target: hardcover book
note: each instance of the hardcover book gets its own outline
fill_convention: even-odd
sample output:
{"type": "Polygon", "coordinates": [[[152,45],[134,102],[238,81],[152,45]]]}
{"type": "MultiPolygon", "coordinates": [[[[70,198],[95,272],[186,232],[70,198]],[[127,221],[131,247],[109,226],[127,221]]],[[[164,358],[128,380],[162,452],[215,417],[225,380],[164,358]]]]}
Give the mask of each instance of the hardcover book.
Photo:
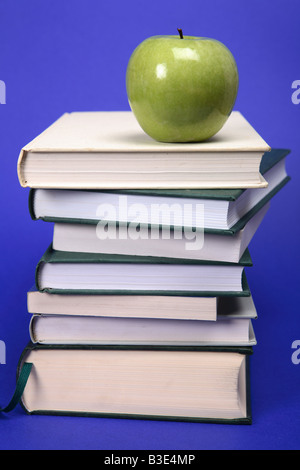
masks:
{"type": "Polygon", "coordinates": [[[35,139],[21,150],[18,165],[18,175],[21,186],[36,188],[88,189],[179,188],[231,188],[266,187],[267,183],[259,171],[262,155],[271,149],[239,111],[233,111],[222,129],[213,137],[206,142],[197,143],[169,144],[155,141],[143,132],[131,111],[110,112],[81,112],[65,114],[35,139]]]}
{"type": "Polygon", "coordinates": [[[217,317],[218,307],[218,298],[211,296],[211,297],[167,295],[131,295],[105,294],[107,295],[89,294],[57,294],[46,292],[40,292],[34,287],[27,294],[27,306],[28,312],[32,314],[59,315],[99,316],[104,317],[130,318],[183,319],[211,321],[215,321],[217,317]]]}
{"type": "Polygon", "coordinates": [[[286,149],[273,149],[263,155],[260,170],[269,185],[265,188],[255,189],[192,189],[130,190],[102,191],[55,189],[32,189],[29,194],[29,208],[31,216],[34,220],[40,219],[51,222],[62,222],[88,224],[97,224],[100,220],[115,221],[120,224],[127,224],[132,221],[144,225],[179,229],[183,227],[197,229],[197,204],[203,211],[203,217],[200,221],[200,228],[204,228],[204,232],[228,235],[232,235],[243,229],[252,217],[286,185],[290,178],[287,174],[285,166],[286,158],[290,151],[286,149]],[[180,223],[176,223],[173,212],[176,208],[176,213],[185,214],[180,223]],[[100,211],[101,207],[113,207],[116,211],[104,214],[100,211]],[[143,210],[135,213],[131,210],[142,206],[143,210]],[[186,205],[190,210],[184,212],[186,205]]]}
{"type": "Polygon", "coordinates": [[[58,223],[54,224],[53,238],[52,245],[54,250],[61,251],[97,253],[144,256],[189,259],[214,261],[239,262],[270,207],[268,202],[260,211],[251,218],[244,228],[231,237],[223,234],[205,233],[199,229],[169,230],[165,229],[153,230],[152,228],[136,226],[112,226],[108,223],[103,225],[58,223]]]}
{"type": "Polygon", "coordinates": [[[253,266],[249,251],[247,249],[238,263],[232,263],[158,257],[115,255],[88,253],[77,253],[56,251],[50,246],[39,262],[36,269],[36,286],[38,290],[53,293],[83,293],[124,294],[181,295],[202,296],[237,295],[246,296],[250,294],[244,274],[244,266],[253,266]]]}
{"type": "Polygon", "coordinates": [[[251,424],[249,368],[249,357],[252,353],[252,347],[182,347],[178,348],[153,346],[99,346],[35,345],[30,344],[24,351],[19,362],[19,372],[25,364],[33,364],[34,373],[30,374],[21,402],[27,413],[36,414],[70,415],[184,421],[197,421],[239,424],[251,424]]]}

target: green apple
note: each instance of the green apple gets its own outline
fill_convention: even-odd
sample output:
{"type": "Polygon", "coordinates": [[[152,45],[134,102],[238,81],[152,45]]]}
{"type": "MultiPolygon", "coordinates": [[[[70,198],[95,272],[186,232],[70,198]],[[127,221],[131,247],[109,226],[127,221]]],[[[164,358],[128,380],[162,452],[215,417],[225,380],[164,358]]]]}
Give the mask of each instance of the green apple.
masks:
{"type": "Polygon", "coordinates": [[[126,87],[129,104],[138,122],[143,130],[155,140],[163,142],[200,142],[208,139],[217,133],[225,123],[231,113],[236,99],[238,88],[238,72],[236,63],[232,54],[225,45],[217,40],[207,38],[188,36],[183,36],[182,31],[178,30],[179,36],[153,36],[143,41],[133,52],[129,60],[126,73],[126,87]]]}

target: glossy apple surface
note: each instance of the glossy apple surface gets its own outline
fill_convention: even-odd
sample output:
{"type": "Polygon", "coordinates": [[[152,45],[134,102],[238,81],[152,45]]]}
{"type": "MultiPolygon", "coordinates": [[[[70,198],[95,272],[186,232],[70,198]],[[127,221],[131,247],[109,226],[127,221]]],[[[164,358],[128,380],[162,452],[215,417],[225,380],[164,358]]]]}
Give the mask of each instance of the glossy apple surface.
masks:
{"type": "Polygon", "coordinates": [[[218,41],[213,39],[185,36],[153,36],[142,42],[133,52],[128,63],[126,74],[126,87],[129,104],[139,124],[146,133],[157,141],[168,142],[197,142],[207,140],[219,131],[225,123],[232,110],[236,99],[238,88],[238,71],[234,57],[225,45],[218,41]]]}

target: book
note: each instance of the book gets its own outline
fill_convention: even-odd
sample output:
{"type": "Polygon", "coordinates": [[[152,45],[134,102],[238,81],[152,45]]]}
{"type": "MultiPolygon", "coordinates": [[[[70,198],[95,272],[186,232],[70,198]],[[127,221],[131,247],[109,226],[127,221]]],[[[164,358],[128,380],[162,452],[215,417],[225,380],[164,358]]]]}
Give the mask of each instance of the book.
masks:
{"type": "MultiPolygon", "coordinates": [[[[130,314],[126,317],[104,316],[98,315],[94,316],[80,315],[70,315],[38,314],[32,315],[29,327],[31,342],[42,344],[83,344],[138,345],[205,346],[209,345],[222,346],[226,345],[235,346],[253,346],[257,343],[251,321],[258,316],[251,296],[248,297],[231,297],[223,298],[219,301],[217,321],[189,320],[185,318],[185,311],[182,312],[182,319],[133,318],[130,314]]],[[[114,309],[113,303],[110,309],[114,309]]]]}
{"type": "Polygon", "coordinates": [[[178,348],[153,346],[105,346],[35,345],[29,344],[20,358],[18,370],[21,371],[25,364],[32,364],[32,370],[23,393],[21,403],[25,411],[30,414],[70,415],[181,421],[199,421],[238,424],[248,424],[252,423],[250,400],[249,358],[253,351],[251,347],[182,347],[178,348]]]}
{"type": "Polygon", "coordinates": [[[215,321],[217,317],[218,305],[218,298],[211,296],[211,297],[167,295],[129,295],[108,294],[104,295],[92,294],[70,294],[66,295],[38,291],[34,286],[27,294],[27,309],[29,313],[45,315],[49,314],[60,315],[67,315],[113,317],[128,318],[181,319],[194,320],[215,321]]]}
{"type": "Polygon", "coordinates": [[[54,224],[53,238],[52,245],[54,250],[61,251],[97,253],[129,255],[174,258],[234,262],[239,262],[269,208],[269,202],[262,209],[251,218],[244,228],[231,237],[221,234],[206,233],[202,230],[172,230],[164,229],[152,230],[152,228],[135,226],[110,226],[106,224],[102,225],[58,223],[54,224]]]}
{"type": "Polygon", "coordinates": [[[269,146],[239,111],[233,111],[222,129],[208,141],[199,143],[161,143],[150,138],[140,127],[131,111],[103,112],[82,112],[66,113],[21,150],[18,162],[18,176],[21,187],[66,189],[175,188],[231,188],[266,187],[267,183],[260,173],[259,168],[263,154],[270,150],[269,146]]]}
{"type": "Polygon", "coordinates": [[[247,249],[238,263],[233,263],[205,261],[190,259],[174,259],[170,258],[122,255],[114,255],[91,253],[79,253],[56,251],[50,245],[38,263],[35,276],[37,289],[51,293],[95,293],[124,294],[181,295],[202,296],[237,295],[246,296],[250,295],[244,275],[244,266],[253,266],[250,254],[247,249]]]}
{"type": "Polygon", "coordinates": [[[195,229],[204,227],[204,232],[232,235],[243,229],[252,217],[285,186],[290,179],[286,171],[286,158],[290,151],[286,149],[273,149],[263,155],[260,170],[269,185],[265,188],[255,189],[206,189],[198,190],[194,189],[132,190],[101,191],[56,189],[31,189],[29,193],[29,210],[33,220],[41,219],[50,222],[58,222],[96,224],[101,220],[114,221],[118,224],[128,224],[133,222],[156,227],[180,229],[183,227],[195,229]],[[197,215],[200,209],[203,214],[198,224],[197,215]],[[111,212],[102,212],[111,207],[111,212]]]}

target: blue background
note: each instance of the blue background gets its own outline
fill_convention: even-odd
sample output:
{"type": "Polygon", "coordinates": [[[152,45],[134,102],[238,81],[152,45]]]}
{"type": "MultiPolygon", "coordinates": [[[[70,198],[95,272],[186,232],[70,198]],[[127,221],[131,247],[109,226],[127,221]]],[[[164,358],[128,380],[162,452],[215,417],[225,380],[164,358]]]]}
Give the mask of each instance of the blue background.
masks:
{"type": "Polygon", "coordinates": [[[258,342],[251,363],[253,426],[242,426],[87,418],[26,416],[19,405],[11,414],[0,416],[0,449],[150,449],[172,450],[231,449],[298,449],[300,437],[300,366],[292,363],[292,342],[300,339],[299,304],[299,192],[300,106],[292,103],[292,82],[300,78],[300,35],[299,30],[300,4],[298,0],[200,0],[150,0],[109,0],[0,0],[0,79],[6,82],[8,103],[0,105],[1,255],[0,339],[6,343],[6,364],[0,365],[0,405],[7,404],[14,389],[16,368],[20,353],[28,341],[29,314],[26,309],[26,292],[32,285],[36,263],[51,241],[53,225],[31,220],[27,208],[28,191],[19,186],[16,169],[20,149],[66,111],[113,110],[129,110],[125,87],[125,73],[128,60],[134,48],[147,37],[158,34],[177,34],[177,27],[181,27],[184,34],[216,38],[226,44],[236,58],[240,77],[240,87],[235,109],[241,111],[271,147],[286,147],[292,150],[286,167],[293,180],[272,200],[271,208],[250,246],[254,265],[246,271],[258,312],[254,326],[258,342]]]}

